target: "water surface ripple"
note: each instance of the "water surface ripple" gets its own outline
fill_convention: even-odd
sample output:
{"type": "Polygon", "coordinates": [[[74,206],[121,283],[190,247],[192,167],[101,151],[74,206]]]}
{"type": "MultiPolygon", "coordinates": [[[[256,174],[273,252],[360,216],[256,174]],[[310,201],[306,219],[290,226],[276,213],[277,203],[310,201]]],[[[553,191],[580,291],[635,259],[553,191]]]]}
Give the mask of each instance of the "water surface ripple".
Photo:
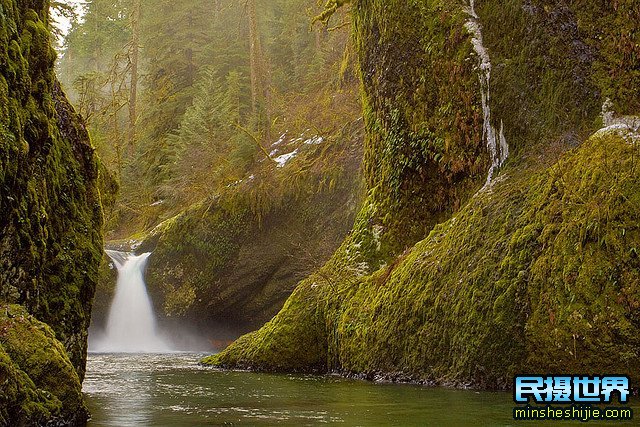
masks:
{"type": "MultiPolygon", "coordinates": [[[[249,426],[274,425],[305,426],[336,424],[347,426],[468,426],[519,426],[527,423],[512,421],[511,394],[454,390],[395,384],[376,384],[330,376],[279,375],[221,371],[199,366],[197,361],[205,355],[190,353],[154,354],[93,354],[89,355],[84,390],[93,419],[88,426],[186,426],[219,425],[249,426]]],[[[559,422],[563,425],[582,425],[577,423],[559,422]]],[[[619,422],[604,425],[621,425],[619,422]]],[[[546,425],[559,425],[551,422],[546,425]]]]}

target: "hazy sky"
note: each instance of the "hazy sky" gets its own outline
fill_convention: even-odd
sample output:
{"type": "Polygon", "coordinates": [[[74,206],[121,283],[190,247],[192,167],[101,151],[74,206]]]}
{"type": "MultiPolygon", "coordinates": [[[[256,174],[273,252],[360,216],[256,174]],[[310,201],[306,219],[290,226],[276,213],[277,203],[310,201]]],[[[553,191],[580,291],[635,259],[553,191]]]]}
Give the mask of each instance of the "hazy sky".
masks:
{"type": "MultiPolygon", "coordinates": [[[[66,17],[60,16],[53,9],[52,14],[55,20],[60,23],[61,29],[65,35],[71,27],[71,23],[66,17]]],[[[84,12],[82,6],[88,2],[84,0],[60,0],[63,2],[73,6],[78,14],[81,16],[84,12]]]]}

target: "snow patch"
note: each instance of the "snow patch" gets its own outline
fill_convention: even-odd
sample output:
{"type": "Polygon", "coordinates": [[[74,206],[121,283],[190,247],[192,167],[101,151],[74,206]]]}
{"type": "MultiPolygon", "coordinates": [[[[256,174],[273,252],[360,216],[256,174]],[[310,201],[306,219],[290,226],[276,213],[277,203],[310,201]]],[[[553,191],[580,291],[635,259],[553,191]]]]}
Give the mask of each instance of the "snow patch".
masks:
{"type": "Polygon", "coordinates": [[[595,132],[594,136],[601,136],[612,133],[616,133],[617,134],[628,142],[634,144],[640,143],[640,118],[635,118],[637,121],[637,125],[633,126],[632,124],[621,122],[614,123],[604,127],[599,130],[595,132]]]}
{"type": "Polygon", "coordinates": [[[280,136],[278,140],[271,145],[271,147],[276,147],[280,145],[285,141],[287,134],[288,131],[287,131],[280,136]]]}
{"type": "Polygon", "coordinates": [[[273,160],[277,163],[277,167],[280,168],[284,167],[288,162],[298,154],[298,149],[297,149],[292,152],[275,157],[273,160]]]}
{"type": "Polygon", "coordinates": [[[372,228],[372,233],[373,241],[375,242],[376,246],[376,250],[378,253],[381,249],[381,238],[383,230],[383,227],[380,225],[374,225],[372,228]]]}
{"type": "Polygon", "coordinates": [[[602,111],[601,113],[603,120],[604,127],[608,127],[614,123],[614,119],[615,113],[613,109],[613,104],[610,98],[606,98],[602,106],[602,111]]]}
{"type": "Polygon", "coordinates": [[[357,277],[363,277],[369,274],[370,274],[370,267],[368,263],[363,261],[358,263],[351,269],[353,274],[357,277]]]}
{"type": "Polygon", "coordinates": [[[239,179],[241,180],[237,180],[232,183],[226,185],[226,188],[231,188],[239,185],[245,180],[239,179]]]}
{"type": "Polygon", "coordinates": [[[317,135],[313,137],[304,141],[304,144],[309,145],[319,145],[323,143],[324,142],[324,138],[320,136],[317,135]]]}
{"type": "Polygon", "coordinates": [[[275,160],[279,167],[283,167],[294,157],[299,154],[299,147],[303,145],[320,145],[326,140],[321,136],[317,135],[310,137],[305,137],[305,134],[310,131],[307,130],[295,138],[288,138],[287,133],[288,131],[282,134],[278,140],[271,145],[271,149],[269,156],[275,160]],[[290,146],[293,147],[298,147],[294,151],[284,154],[279,155],[285,148],[290,146]]]}

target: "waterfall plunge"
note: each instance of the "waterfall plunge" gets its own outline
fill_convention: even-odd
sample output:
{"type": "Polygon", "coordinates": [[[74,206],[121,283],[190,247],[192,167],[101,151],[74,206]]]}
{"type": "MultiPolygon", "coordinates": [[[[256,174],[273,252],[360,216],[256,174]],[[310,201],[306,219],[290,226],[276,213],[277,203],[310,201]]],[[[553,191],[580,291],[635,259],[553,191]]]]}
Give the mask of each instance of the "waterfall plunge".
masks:
{"type": "Polygon", "coordinates": [[[118,271],[116,293],[111,305],[108,320],[105,336],[96,344],[92,351],[105,352],[142,353],[166,352],[171,350],[163,338],[159,336],[156,330],[156,322],[155,318],[144,280],[144,271],[149,253],[137,256],[133,254],[108,250],[107,254],[113,261],[118,271]]]}

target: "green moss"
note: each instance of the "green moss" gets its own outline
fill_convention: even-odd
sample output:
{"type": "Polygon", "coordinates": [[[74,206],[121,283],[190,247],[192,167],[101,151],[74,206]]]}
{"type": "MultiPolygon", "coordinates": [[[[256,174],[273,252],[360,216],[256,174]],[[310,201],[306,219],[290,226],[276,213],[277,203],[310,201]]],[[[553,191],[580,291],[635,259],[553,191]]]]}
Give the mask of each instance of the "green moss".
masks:
{"type": "Polygon", "coordinates": [[[68,103],[54,76],[55,52],[51,46],[47,20],[49,1],[17,2],[13,0],[1,0],[0,5],[0,185],[1,189],[0,212],[0,302],[20,304],[32,315],[49,325],[51,329],[28,315],[22,308],[3,306],[0,314],[1,368],[4,378],[0,416],[2,425],[45,424],[49,422],[83,422],[87,416],[80,393],[80,379],[84,374],[86,355],[86,340],[92,300],[102,253],[102,209],[97,184],[97,162],[82,120],[68,103]]]}
{"type": "Polygon", "coordinates": [[[54,76],[55,53],[51,46],[47,20],[48,2],[24,4],[7,0],[2,2],[2,30],[0,34],[0,166],[0,184],[4,190],[0,208],[3,230],[0,236],[0,300],[21,303],[33,314],[53,327],[57,335],[65,345],[79,374],[83,375],[86,350],[86,329],[89,323],[91,303],[102,253],[102,210],[97,185],[97,162],[82,120],[66,100],[54,76]]]}
{"type": "Polygon", "coordinates": [[[414,379],[497,388],[506,388],[515,372],[530,369],[553,372],[623,372],[638,382],[640,348],[638,314],[638,257],[634,250],[640,243],[640,211],[636,202],[640,171],[634,161],[637,149],[615,134],[595,136],[547,170],[535,173],[539,166],[513,171],[490,191],[479,193],[456,215],[436,228],[397,262],[371,276],[350,280],[334,272],[333,283],[312,278],[302,283],[281,312],[261,330],[240,339],[226,351],[205,362],[223,366],[239,366],[270,370],[317,370],[320,365],[324,370],[373,374],[383,372],[414,379]]]}
{"type": "Polygon", "coordinates": [[[107,318],[111,304],[115,295],[117,279],[117,269],[112,264],[111,259],[104,253],[99,270],[99,279],[96,288],[91,315],[92,319],[92,326],[94,326],[96,321],[100,322],[102,320],[107,318]]]}
{"type": "Polygon", "coordinates": [[[104,213],[105,221],[104,229],[109,230],[118,220],[116,212],[116,199],[119,192],[119,185],[112,173],[106,167],[103,162],[99,162],[98,167],[98,185],[100,192],[100,197],[104,213]]]}
{"type": "Polygon", "coordinates": [[[35,422],[50,419],[61,412],[61,402],[54,396],[48,395],[43,391],[38,389],[33,382],[11,359],[5,352],[4,347],[0,344],[0,377],[3,381],[2,394],[0,398],[0,425],[6,426],[11,425],[10,422],[25,423],[29,420],[35,422]]]}
{"type": "Polygon", "coordinates": [[[597,52],[592,80],[604,97],[611,99],[617,112],[621,114],[636,114],[640,109],[640,100],[637,95],[637,88],[640,84],[640,35],[637,31],[637,24],[640,19],[640,10],[636,2],[632,0],[619,1],[603,3],[592,1],[574,8],[578,29],[585,36],[587,44],[597,52]]]}
{"type": "Polygon", "coordinates": [[[617,113],[637,113],[637,46],[626,42],[638,39],[630,29],[638,20],[630,1],[606,6],[600,2],[486,1],[476,7],[486,46],[492,59],[491,109],[496,123],[503,121],[512,156],[494,186],[471,197],[488,167],[481,139],[482,119],[472,51],[464,25],[466,16],[460,5],[428,0],[407,2],[361,0],[353,3],[354,30],[358,48],[368,140],[364,159],[370,193],[350,235],[328,264],[300,285],[283,310],[263,328],[240,339],[223,352],[205,360],[208,364],[264,370],[322,370],[374,375],[380,373],[395,377],[492,388],[507,388],[516,372],[623,372],[638,382],[639,329],[638,278],[638,175],[636,146],[614,133],[586,137],[596,129],[605,95],[617,99],[617,113]]]}
{"type": "Polygon", "coordinates": [[[189,289],[202,295],[207,294],[207,288],[237,254],[239,250],[239,243],[245,238],[250,228],[247,224],[247,213],[229,213],[215,205],[205,204],[194,208],[176,218],[160,237],[149,266],[147,277],[149,288],[154,292],[163,291],[165,294],[163,312],[170,316],[186,312],[196,298],[184,298],[189,289]]]}
{"type": "Polygon", "coordinates": [[[3,382],[0,400],[0,425],[41,425],[54,420],[65,423],[72,423],[87,419],[87,413],[82,397],[80,380],[63,346],[56,338],[50,327],[34,318],[22,307],[14,305],[1,305],[0,310],[0,377],[3,382]]]}
{"type": "Polygon", "coordinates": [[[640,107],[636,89],[639,85],[640,37],[634,29],[640,19],[640,12],[633,1],[607,2],[590,1],[578,2],[563,2],[539,0],[524,2],[520,0],[497,1],[489,0],[478,4],[476,8],[482,24],[484,40],[492,59],[492,108],[495,117],[504,122],[505,134],[512,151],[525,151],[533,145],[554,140],[575,144],[600,126],[599,114],[604,100],[610,97],[618,114],[636,114],[640,107]]]}
{"type": "Polygon", "coordinates": [[[316,305],[310,302],[315,302],[315,284],[308,281],[298,287],[288,300],[278,316],[268,323],[259,331],[242,337],[232,344],[232,350],[225,352],[223,357],[216,355],[204,359],[202,363],[226,367],[243,368],[257,368],[272,371],[325,371],[327,350],[322,313],[316,305]]]}
{"type": "Polygon", "coordinates": [[[479,84],[473,61],[464,61],[471,56],[472,48],[464,26],[465,15],[456,3],[437,1],[387,1],[361,0],[353,5],[355,35],[362,86],[364,113],[368,134],[365,151],[365,169],[368,186],[374,190],[371,201],[377,206],[378,215],[368,219],[371,224],[381,227],[382,250],[388,260],[421,238],[438,222],[453,212],[477,189],[484,178],[488,164],[482,140],[482,119],[479,84]]]}

